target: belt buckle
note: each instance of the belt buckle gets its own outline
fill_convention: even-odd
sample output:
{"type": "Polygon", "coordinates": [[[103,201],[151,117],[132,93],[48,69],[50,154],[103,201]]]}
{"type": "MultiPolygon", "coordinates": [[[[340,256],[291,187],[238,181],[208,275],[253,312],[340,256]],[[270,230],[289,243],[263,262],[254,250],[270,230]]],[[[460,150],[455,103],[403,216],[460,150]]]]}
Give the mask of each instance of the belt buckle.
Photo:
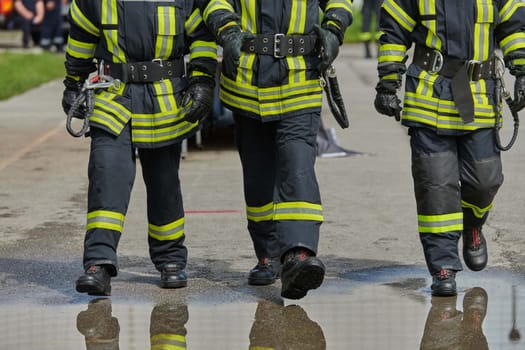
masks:
{"type": "Polygon", "coordinates": [[[442,54],[441,52],[437,50],[433,50],[433,54],[432,60],[430,63],[430,68],[428,71],[429,73],[434,74],[440,72],[443,67],[444,63],[444,59],[442,54]]]}
{"type": "Polygon", "coordinates": [[[467,63],[467,71],[469,78],[469,80],[473,81],[477,81],[481,78],[481,74],[480,70],[482,61],[472,60],[468,60],[467,63]]]}
{"type": "Polygon", "coordinates": [[[150,61],[158,64],[159,64],[160,67],[163,67],[163,60],[160,58],[155,58],[150,61]]]}
{"type": "Polygon", "coordinates": [[[285,37],[285,34],[281,33],[277,33],[275,34],[274,35],[274,41],[273,56],[276,58],[284,58],[285,56],[280,54],[281,50],[280,44],[285,37]]]}

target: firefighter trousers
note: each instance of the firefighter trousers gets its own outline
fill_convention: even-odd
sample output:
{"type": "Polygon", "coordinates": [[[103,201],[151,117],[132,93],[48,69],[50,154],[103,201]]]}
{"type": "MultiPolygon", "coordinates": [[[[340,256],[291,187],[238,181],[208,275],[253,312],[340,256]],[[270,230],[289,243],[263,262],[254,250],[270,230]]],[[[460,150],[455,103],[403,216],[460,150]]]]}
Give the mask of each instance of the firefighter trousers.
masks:
{"type": "MultiPolygon", "coordinates": [[[[123,229],[124,220],[128,207],[136,173],[136,164],[135,151],[131,141],[129,123],[118,137],[97,128],[91,128],[91,145],[88,169],[89,184],[88,195],[88,216],[84,246],[84,267],[104,264],[114,266],[114,276],[118,271],[117,248],[123,229]]],[[[165,264],[178,264],[185,268],[187,257],[187,250],[184,244],[184,212],[178,171],[180,162],[181,143],[158,148],[138,150],[147,197],[148,239],[150,258],[159,271],[165,264]]]]}
{"type": "Polygon", "coordinates": [[[301,215],[308,207],[321,208],[320,192],[314,168],[316,157],[316,137],[320,123],[320,112],[295,115],[279,121],[263,122],[238,113],[234,113],[236,145],[240,156],[243,173],[244,196],[247,208],[248,228],[258,260],[281,257],[289,250],[298,247],[304,247],[316,255],[318,244],[320,227],[322,220],[322,215],[311,216],[301,215]],[[276,214],[276,208],[287,208],[288,214],[280,216],[276,214]]]}
{"type": "Polygon", "coordinates": [[[456,271],[462,270],[462,266],[458,253],[458,242],[463,230],[482,226],[486,220],[496,194],[503,181],[500,152],[494,143],[494,129],[481,129],[457,136],[439,135],[432,129],[424,128],[409,128],[412,157],[412,172],[418,217],[418,227],[428,269],[432,275],[444,268],[456,271]]]}

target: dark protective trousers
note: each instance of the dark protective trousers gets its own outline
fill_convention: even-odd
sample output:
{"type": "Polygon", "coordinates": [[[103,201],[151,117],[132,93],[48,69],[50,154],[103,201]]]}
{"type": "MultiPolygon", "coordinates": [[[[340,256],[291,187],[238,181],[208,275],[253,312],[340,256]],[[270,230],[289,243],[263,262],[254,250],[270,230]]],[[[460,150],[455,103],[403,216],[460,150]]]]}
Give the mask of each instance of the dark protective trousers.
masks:
{"type": "MultiPolygon", "coordinates": [[[[493,129],[482,129],[458,136],[451,136],[439,135],[433,130],[426,128],[409,128],[412,159],[412,171],[418,216],[429,217],[462,212],[462,228],[466,229],[482,226],[488,217],[488,210],[484,210],[481,216],[473,207],[486,209],[490,207],[499,188],[503,182],[502,167],[500,153],[495,144],[493,129]]],[[[452,230],[448,232],[426,233],[420,230],[420,237],[423,248],[428,269],[431,274],[439,272],[442,268],[458,271],[462,270],[462,265],[458,253],[458,242],[463,230],[452,230]]]]}
{"type": "MultiPolygon", "coordinates": [[[[316,137],[320,123],[320,113],[305,113],[278,121],[264,123],[240,114],[234,114],[236,143],[242,164],[245,202],[248,207],[259,207],[271,203],[296,202],[300,201],[321,204],[319,188],[315,173],[316,147],[316,137]]],[[[258,259],[280,257],[289,250],[296,247],[304,247],[316,255],[321,221],[299,220],[272,220],[256,222],[248,219],[248,227],[258,259]]]]}
{"type": "MultiPolygon", "coordinates": [[[[118,137],[96,128],[91,128],[91,146],[88,170],[89,181],[88,198],[88,212],[102,210],[126,214],[136,173],[136,162],[134,149],[131,140],[129,123],[118,137]]],[[[184,217],[184,211],[178,173],[179,169],[181,150],[181,144],[177,143],[166,147],[151,149],[139,149],[139,154],[147,195],[147,215],[149,224],[159,226],[165,225],[176,220],[184,217]]],[[[114,265],[115,275],[118,269],[117,254],[117,247],[120,239],[121,233],[117,231],[103,228],[96,228],[86,231],[84,246],[84,267],[102,264],[114,265]]],[[[149,252],[152,261],[159,271],[166,263],[176,263],[185,266],[187,259],[187,248],[183,245],[185,237],[184,233],[180,238],[173,240],[158,240],[148,235],[149,252]]]]}

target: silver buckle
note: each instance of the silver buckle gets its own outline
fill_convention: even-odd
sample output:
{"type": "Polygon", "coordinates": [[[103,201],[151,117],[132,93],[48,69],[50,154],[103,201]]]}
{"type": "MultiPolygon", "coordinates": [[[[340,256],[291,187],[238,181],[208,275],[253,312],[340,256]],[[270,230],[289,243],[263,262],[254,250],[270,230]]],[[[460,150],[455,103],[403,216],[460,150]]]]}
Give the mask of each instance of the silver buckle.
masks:
{"type": "Polygon", "coordinates": [[[160,67],[163,67],[163,60],[160,58],[154,58],[156,59],[152,59],[152,62],[158,63],[160,67]]]}
{"type": "Polygon", "coordinates": [[[443,67],[444,63],[444,59],[443,56],[440,51],[436,50],[433,50],[434,55],[433,55],[429,71],[429,73],[434,74],[440,72],[443,67]]]}
{"type": "Polygon", "coordinates": [[[285,56],[280,54],[281,49],[280,46],[281,41],[285,38],[285,34],[281,33],[278,33],[274,34],[274,43],[273,56],[276,58],[284,58],[285,56]]]}
{"type": "Polygon", "coordinates": [[[481,61],[474,60],[470,60],[468,61],[467,62],[467,72],[470,80],[472,81],[476,81],[480,79],[481,77],[481,65],[481,61]],[[477,76],[473,76],[476,74],[476,68],[479,68],[480,70],[478,73],[477,71],[477,76]]]}

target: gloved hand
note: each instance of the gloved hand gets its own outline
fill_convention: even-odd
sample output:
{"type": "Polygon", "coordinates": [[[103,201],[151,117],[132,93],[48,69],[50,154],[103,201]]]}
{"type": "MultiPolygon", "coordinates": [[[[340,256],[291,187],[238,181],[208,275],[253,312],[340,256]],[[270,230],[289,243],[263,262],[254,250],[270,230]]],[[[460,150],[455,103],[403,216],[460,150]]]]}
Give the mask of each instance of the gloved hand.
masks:
{"type": "Polygon", "coordinates": [[[384,115],[389,116],[395,116],[396,121],[401,121],[401,112],[402,108],[401,103],[402,101],[397,97],[396,92],[397,90],[391,86],[389,81],[381,81],[377,84],[376,89],[377,93],[374,102],[374,106],[377,112],[384,115]]]}
{"type": "Polygon", "coordinates": [[[513,103],[511,107],[513,111],[517,112],[521,110],[525,107],[525,75],[521,75],[523,76],[516,76],[514,87],[514,99],[513,103]]]}
{"type": "Polygon", "coordinates": [[[213,78],[202,76],[191,78],[189,86],[184,95],[182,104],[183,108],[182,111],[185,115],[185,120],[191,123],[204,120],[212,111],[215,82],[213,78]]]}
{"type": "MultiPolygon", "coordinates": [[[[68,114],[71,107],[79,95],[81,91],[82,85],[83,83],[75,80],[69,77],[66,77],[63,82],[65,89],[63,92],[62,102],[62,106],[65,113],[68,114]]],[[[73,117],[83,119],[85,115],[83,108],[86,106],[81,106],[77,111],[73,117]]]]}
{"type": "Polygon", "coordinates": [[[230,58],[235,66],[238,66],[239,64],[240,55],[244,42],[255,38],[255,34],[241,31],[240,27],[236,25],[232,25],[222,30],[218,39],[219,44],[223,47],[223,55],[230,58]]]}
{"type": "Polygon", "coordinates": [[[324,73],[337,57],[339,50],[339,40],[337,36],[329,30],[323,28],[319,25],[315,23],[314,29],[318,36],[318,43],[320,47],[321,57],[322,60],[318,67],[319,72],[324,73]]]}

